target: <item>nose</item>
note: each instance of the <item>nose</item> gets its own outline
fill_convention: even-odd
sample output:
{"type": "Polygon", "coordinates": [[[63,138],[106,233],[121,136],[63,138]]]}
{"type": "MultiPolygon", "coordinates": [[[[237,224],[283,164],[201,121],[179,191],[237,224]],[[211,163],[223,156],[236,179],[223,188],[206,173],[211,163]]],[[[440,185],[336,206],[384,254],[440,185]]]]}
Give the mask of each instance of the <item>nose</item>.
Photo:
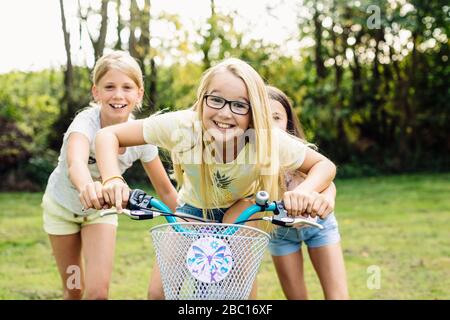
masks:
{"type": "Polygon", "coordinates": [[[124,97],[124,92],[120,89],[118,89],[114,91],[113,98],[120,99],[124,97]]]}
{"type": "Polygon", "coordinates": [[[226,102],[224,107],[219,110],[219,115],[221,115],[225,117],[231,117],[232,115],[231,106],[231,102],[226,102]]]}

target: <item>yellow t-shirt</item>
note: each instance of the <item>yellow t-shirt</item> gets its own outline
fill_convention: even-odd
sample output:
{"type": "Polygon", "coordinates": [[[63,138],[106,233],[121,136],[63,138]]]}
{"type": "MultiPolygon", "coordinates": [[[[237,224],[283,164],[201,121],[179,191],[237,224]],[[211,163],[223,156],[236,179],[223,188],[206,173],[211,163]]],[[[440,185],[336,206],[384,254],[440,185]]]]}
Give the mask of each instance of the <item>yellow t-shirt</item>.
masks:
{"type": "MultiPolygon", "coordinates": [[[[201,162],[205,161],[210,164],[216,187],[220,190],[220,197],[217,208],[228,208],[238,200],[249,196],[255,193],[255,185],[258,177],[262,174],[270,174],[268,170],[264,172],[255,165],[256,161],[255,143],[252,139],[244,146],[233,161],[226,163],[217,162],[207,149],[203,151],[204,155],[202,157],[201,133],[202,127],[196,111],[190,110],[185,110],[155,115],[145,119],[143,126],[143,135],[146,142],[166,149],[170,151],[174,162],[180,164],[183,171],[183,184],[179,191],[179,202],[189,204],[198,208],[212,209],[204,205],[200,199],[201,162]]],[[[304,160],[307,146],[299,140],[279,129],[273,129],[273,136],[272,146],[268,149],[271,154],[272,163],[277,164],[285,170],[293,170],[299,168],[304,160]]]]}

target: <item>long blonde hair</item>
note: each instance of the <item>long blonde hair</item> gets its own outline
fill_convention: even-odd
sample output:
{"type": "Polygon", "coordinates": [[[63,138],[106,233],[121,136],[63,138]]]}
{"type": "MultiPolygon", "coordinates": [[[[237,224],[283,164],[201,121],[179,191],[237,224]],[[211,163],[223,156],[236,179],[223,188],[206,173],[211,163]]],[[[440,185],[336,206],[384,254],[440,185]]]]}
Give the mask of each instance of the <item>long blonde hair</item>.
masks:
{"type": "MultiPolygon", "coordinates": [[[[197,99],[193,106],[193,110],[197,111],[198,119],[202,119],[204,98],[214,76],[221,72],[227,71],[243,81],[246,87],[251,107],[251,122],[250,126],[255,130],[255,165],[259,174],[256,178],[255,188],[254,192],[261,190],[267,190],[273,199],[278,198],[278,188],[277,179],[279,167],[278,152],[274,158],[271,148],[273,142],[271,112],[269,100],[263,79],[260,76],[250,65],[239,59],[231,58],[223,61],[205,71],[202,77],[197,93],[197,99]]],[[[211,167],[206,161],[201,161],[201,180],[200,193],[199,197],[206,207],[217,207],[220,190],[215,187],[214,178],[211,167]]],[[[174,174],[179,186],[182,184],[182,172],[180,164],[174,164],[174,174]]],[[[206,130],[202,122],[202,128],[201,151],[204,155],[205,146],[204,135],[206,130]]]]}

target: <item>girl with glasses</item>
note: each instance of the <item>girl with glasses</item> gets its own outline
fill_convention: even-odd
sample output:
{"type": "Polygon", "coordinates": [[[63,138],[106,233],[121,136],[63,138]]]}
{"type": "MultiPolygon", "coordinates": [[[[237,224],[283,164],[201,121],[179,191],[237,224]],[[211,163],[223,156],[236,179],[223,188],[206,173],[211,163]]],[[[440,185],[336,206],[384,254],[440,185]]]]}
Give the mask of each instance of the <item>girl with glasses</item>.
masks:
{"type": "MultiPolygon", "coordinates": [[[[207,70],[202,77],[197,93],[197,100],[191,109],[150,116],[146,119],[106,128],[97,133],[96,148],[100,172],[105,183],[103,192],[110,203],[120,211],[128,199],[128,187],[121,177],[117,165],[117,151],[121,147],[150,143],[169,150],[174,164],[174,173],[179,187],[177,212],[184,213],[224,222],[234,221],[238,214],[252,203],[250,197],[259,190],[267,190],[272,199],[283,199],[289,214],[296,216],[305,212],[309,204],[315,196],[314,191],[319,192],[328,187],[334,178],[336,169],[334,164],[324,156],[309,148],[299,139],[273,127],[269,101],[264,82],[258,73],[248,64],[241,60],[232,58],[223,61],[207,70]],[[306,180],[295,189],[279,194],[277,181],[280,170],[294,170],[298,169],[308,174],[306,180]]],[[[160,279],[152,282],[154,290],[150,289],[150,294],[161,292],[160,279]]],[[[158,269],[156,273],[154,279],[158,278],[158,269]]]]}

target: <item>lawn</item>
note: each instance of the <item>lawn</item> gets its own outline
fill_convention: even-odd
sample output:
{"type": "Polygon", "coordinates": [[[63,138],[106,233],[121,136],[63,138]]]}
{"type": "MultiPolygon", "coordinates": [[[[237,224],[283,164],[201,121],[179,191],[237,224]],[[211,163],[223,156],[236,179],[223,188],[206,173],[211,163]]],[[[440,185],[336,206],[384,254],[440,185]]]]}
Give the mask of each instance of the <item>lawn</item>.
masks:
{"type": "MultiPolygon", "coordinates": [[[[422,174],[342,180],[336,181],[338,192],[336,214],[340,227],[350,293],[352,299],[450,299],[450,174],[422,174]],[[379,286],[374,288],[370,284],[374,268],[380,272],[379,286]]],[[[42,229],[40,201],[42,193],[0,193],[0,299],[61,299],[60,281],[47,237],[42,229]]],[[[154,261],[154,253],[148,230],[154,222],[142,221],[132,221],[122,217],[119,225],[115,264],[110,292],[111,299],[145,299],[150,271],[154,261]]],[[[269,254],[266,254],[259,275],[259,299],[284,299],[269,254]]],[[[323,299],[323,294],[310,262],[306,259],[306,280],[311,299],[323,299]]]]}

